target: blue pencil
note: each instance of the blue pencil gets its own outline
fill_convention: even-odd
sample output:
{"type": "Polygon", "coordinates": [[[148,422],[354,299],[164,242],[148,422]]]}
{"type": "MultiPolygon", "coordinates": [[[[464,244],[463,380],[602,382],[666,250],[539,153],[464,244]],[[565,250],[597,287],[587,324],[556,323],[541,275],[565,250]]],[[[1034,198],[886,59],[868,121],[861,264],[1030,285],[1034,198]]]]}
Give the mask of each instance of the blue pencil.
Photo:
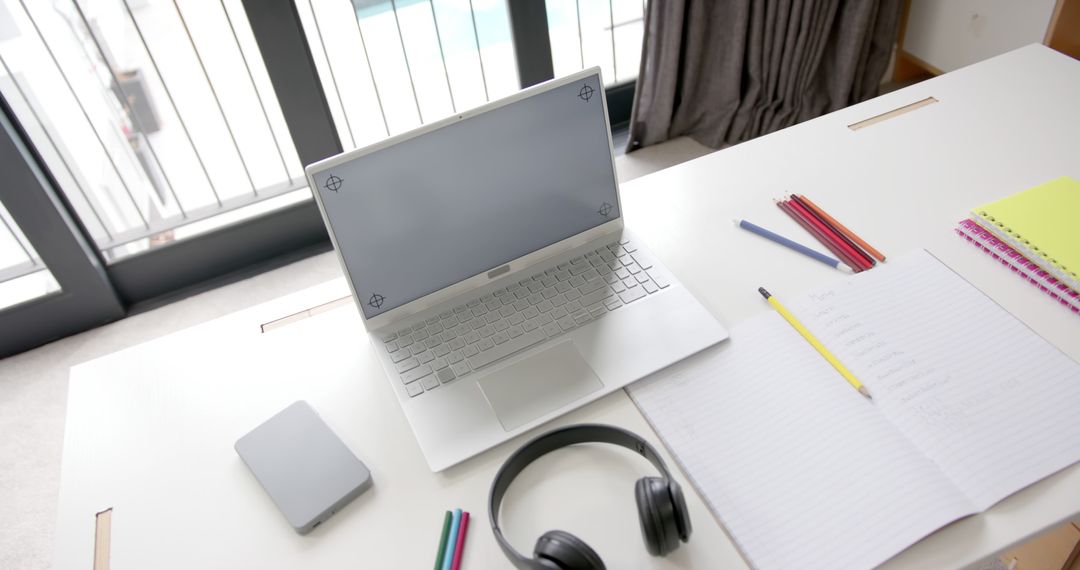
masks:
{"type": "Polygon", "coordinates": [[[768,230],[745,220],[734,220],[735,224],[741,228],[766,238],[774,242],[787,247],[823,263],[845,272],[852,273],[852,269],[840,261],[768,230]]]}
{"type": "Polygon", "coordinates": [[[459,531],[460,522],[462,515],[462,509],[454,509],[452,517],[450,531],[444,553],[442,570],[450,570],[452,563],[453,556],[457,541],[457,535],[459,531]]]}

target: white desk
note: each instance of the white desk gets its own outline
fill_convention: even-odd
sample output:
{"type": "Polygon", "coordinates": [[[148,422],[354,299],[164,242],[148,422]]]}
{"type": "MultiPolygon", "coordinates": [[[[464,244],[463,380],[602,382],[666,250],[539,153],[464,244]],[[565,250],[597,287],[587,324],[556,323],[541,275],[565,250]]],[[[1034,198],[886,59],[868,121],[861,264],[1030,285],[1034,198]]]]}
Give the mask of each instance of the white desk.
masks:
{"type": "MultiPolygon", "coordinates": [[[[429,472],[370,348],[355,309],[347,305],[260,335],[260,324],[347,294],[344,282],[335,281],[72,368],[57,533],[56,568],[88,568],[92,559],[94,512],[113,507],[112,568],[415,568],[431,566],[444,510],[459,506],[474,513],[464,562],[467,568],[507,567],[487,525],[486,502],[491,477],[502,462],[530,433],[438,475],[429,472]],[[295,399],[307,399],[372,470],[375,487],[306,538],[295,535],[231,449],[236,438],[295,399]]],[[[1080,178],[1080,64],[1040,46],[1032,46],[638,180],[623,186],[625,218],[706,305],[730,325],[768,309],[755,290],[764,284],[783,298],[843,275],[734,228],[729,219],[742,216],[790,235],[803,235],[770,201],[788,191],[807,192],[889,255],[924,246],[1074,359],[1080,359],[1080,319],[953,234],[954,224],[972,207],[1064,174],[1080,178]],[[845,126],[930,95],[941,102],[856,132],[845,126]]],[[[539,461],[516,481],[503,505],[509,540],[526,553],[543,530],[562,527],[590,542],[612,568],[745,568],[745,562],[694,492],[687,495],[695,528],[691,541],[667,559],[649,558],[641,542],[632,496],[632,483],[652,468],[631,454],[603,447],[567,450],[539,461]]],[[[1074,466],[1011,497],[985,513],[948,526],[886,564],[887,568],[945,568],[965,566],[1080,512],[1080,467],[1074,466]]],[[[614,423],[659,441],[623,392],[618,392],[544,427],[586,421],[614,423]]]]}

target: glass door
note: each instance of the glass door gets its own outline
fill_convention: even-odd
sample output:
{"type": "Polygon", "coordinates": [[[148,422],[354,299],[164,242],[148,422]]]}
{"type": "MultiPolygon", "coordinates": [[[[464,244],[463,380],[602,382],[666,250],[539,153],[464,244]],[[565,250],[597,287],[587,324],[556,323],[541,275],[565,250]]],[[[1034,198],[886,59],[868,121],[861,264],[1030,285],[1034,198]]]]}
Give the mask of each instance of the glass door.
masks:
{"type": "Polygon", "coordinates": [[[4,173],[0,186],[0,358],[123,316],[124,312],[106,276],[95,249],[82,238],[82,232],[60,206],[62,200],[49,173],[39,169],[36,157],[25,141],[25,135],[11,119],[11,112],[6,100],[0,95],[0,172],[4,173]]]}
{"type": "Polygon", "coordinates": [[[0,310],[15,306],[23,303],[61,292],[60,287],[52,273],[41,259],[4,206],[0,203],[0,275],[0,310]]]}

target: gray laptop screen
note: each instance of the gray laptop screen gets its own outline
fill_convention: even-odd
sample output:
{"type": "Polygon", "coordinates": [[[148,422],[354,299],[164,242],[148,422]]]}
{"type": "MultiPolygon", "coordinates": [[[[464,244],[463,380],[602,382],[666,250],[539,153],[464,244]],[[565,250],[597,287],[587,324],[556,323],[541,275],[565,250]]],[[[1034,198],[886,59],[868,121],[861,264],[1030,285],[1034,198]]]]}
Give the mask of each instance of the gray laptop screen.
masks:
{"type": "Polygon", "coordinates": [[[372,317],[614,219],[619,213],[599,75],[593,76],[537,94],[312,174],[313,179],[365,316],[372,317]]]}

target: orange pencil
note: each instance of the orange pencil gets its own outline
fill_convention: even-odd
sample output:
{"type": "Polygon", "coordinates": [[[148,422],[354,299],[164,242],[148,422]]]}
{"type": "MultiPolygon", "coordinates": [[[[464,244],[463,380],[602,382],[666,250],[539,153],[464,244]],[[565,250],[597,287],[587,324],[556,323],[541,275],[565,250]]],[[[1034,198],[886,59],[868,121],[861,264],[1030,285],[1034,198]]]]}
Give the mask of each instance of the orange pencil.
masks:
{"type": "Polygon", "coordinates": [[[884,262],[886,258],[884,255],[874,248],[853,232],[844,226],[828,214],[822,209],[803,195],[798,195],[799,198],[804,201],[811,210],[835,228],[876,258],[879,262],[884,262]]]}
{"type": "Polygon", "coordinates": [[[834,242],[826,237],[821,231],[811,224],[808,219],[801,217],[787,201],[779,201],[774,199],[775,204],[790,217],[818,240],[823,245],[847,265],[855,273],[862,272],[865,268],[839,247],[837,242],[834,242]]]}

